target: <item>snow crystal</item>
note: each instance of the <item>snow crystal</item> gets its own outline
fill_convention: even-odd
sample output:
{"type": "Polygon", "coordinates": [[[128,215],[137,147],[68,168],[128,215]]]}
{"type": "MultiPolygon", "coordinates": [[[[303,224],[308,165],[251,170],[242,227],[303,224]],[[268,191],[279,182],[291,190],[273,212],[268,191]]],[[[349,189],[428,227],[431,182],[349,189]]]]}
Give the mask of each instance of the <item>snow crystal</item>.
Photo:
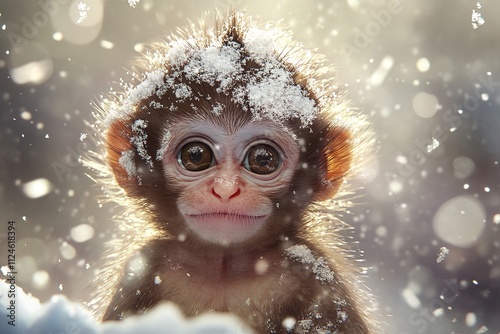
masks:
{"type": "Polygon", "coordinates": [[[214,85],[218,83],[222,92],[227,92],[227,90],[232,84],[234,79],[239,78],[243,70],[240,61],[240,45],[236,43],[230,43],[230,45],[219,47],[211,46],[205,49],[200,50],[194,54],[189,62],[184,68],[184,73],[188,79],[197,82],[205,82],[214,85]]]}
{"type": "Polygon", "coordinates": [[[449,249],[445,247],[441,247],[439,252],[438,257],[436,260],[437,264],[438,263],[442,262],[449,253],[449,249]]]}
{"type": "Polygon", "coordinates": [[[173,41],[168,44],[170,48],[165,56],[161,55],[158,55],[157,62],[161,64],[163,62],[169,62],[174,69],[178,69],[190,59],[194,50],[192,46],[196,44],[196,40],[194,38],[190,38],[185,40],[181,39],[173,41]]]}
{"type": "Polygon", "coordinates": [[[161,109],[165,108],[162,104],[156,101],[151,101],[150,103],[150,107],[154,109],[161,109]]]}
{"type": "Polygon", "coordinates": [[[272,77],[262,78],[262,81],[251,84],[247,86],[248,98],[248,102],[252,109],[254,116],[257,120],[264,118],[273,120],[279,123],[294,118],[300,118],[304,125],[310,124],[316,115],[315,102],[305,96],[303,90],[297,85],[293,85],[293,81],[290,75],[286,70],[277,68],[272,70],[272,77]]]}
{"type": "Polygon", "coordinates": [[[160,277],[161,276],[155,276],[154,279],[154,283],[157,285],[161,283],[162,281],[160,277]]]}
{"type": "Polygon", "coordinates": [[[137,175],[136,167],[134,157],[135,155],[133,150],[129,150],[121,153],[121,157],[119,159],[119,163],[122,168],[126,171],[129,178],[131,178],[137,175]]]}
{"type": "Polygon", "coordinates": [[[79,2],[77,5],[77,6],[79,13],[79,18],[77,19],[77,23],[80,24],[86,20],[88,19],[88,12],[90,9],[90,8],[87,4],[83,2],[79,2]]]}
{"type": "MultiPolygon", "coordinates": [[[[133,111],[135,106],[142,100],[147,98],[151,96],[157,89],[164,86],[164,69],[158,69],[151,72],[147,72],[143,81],[135,87],[128,90],[126,98],[123,104],[120,109],[114,112],[122,112],[129,113],[133,111]]],[[[107,120],[110,125],[111,119],[117,116],[115,114],[111,114],[109,119],[107,120]]]]}
{"type": "Polygon", "coordinates": [[[427,153],[431,153],[433,151],[437,148],[438,148],[440,144],[438,140],[433,137],[432,139],[432,143],[428,145],[427,144],[426,151],[427,153]]]}
{"type": "MultiPolygon", "coordinates": [[[[473,9],[472,11],[471,20],[472,27],[475,29],[477,29],[486,22],[482,16],[482,14],[473,9]]],[[[479,9],[481,9],[482,5],[481,7],[480,1],[476,3],[476,8],[479,9]]]]}
{"type": "Polygon", "coordinates": [[[294,245],[285,250],[285,254],[290,258],[294,260],[298,261],[304,264],[312,265],[310,270],[316,275],[316,279],[322,282],[333,282],[334,278],[334,274],[329,267],[328,263],[324,257],[320,257],[316,258],[312,252],[307,246],[303,245],[294,245]]]}
{"type": "Polygon", "coordinates": [[[238,183],[238,176],[236,175],[230,178],[227,178],[223,176],[218,176],[214,179],[214,183],[223,185],[223,186],[232,188],[233,187],[238,183]]]}
{"type": "Polygon", "coordinates": [[[192,93],[190,87],[184,84],[178,84],[180,85],[176,85],[175,95],[178,100],[182,101],[190,97],[192,93]]]}
{"type": "Polygon", "coordinates": [[[308,331],[312,329],[313,325],[313,321],[310,319],[303,319],[305,320],[300,320],[299,323],[300,328],[304,328],[303,329],[308,331]]]}
{"type": "Polygon", "coordinates": [[[165,131],[164,135],[163,135],[160,147],[157,151],[156,155],[156,159],[157,161],[161,161],[162,160],[165,153],[168,148],[169,143],[170,141],[171,135],[169,131],[165,131]]]}
{"type": "Polygon", "coordinates": [[[128,0],[129,5],[134,8],[136,7],[136,5],[141,1],[139,0],[128,0]]]}
{"type": "Polygon", "coordinates": [[[220,104],[222,103],[217,102],[214,107],[213,107],[211,111],[216,115],[221,115],[224,109],[224,105],[220,104]]]}
{"type": "Polygon", "coordinates": [[[135,121],[131,127],[133,132],[136,135],[130,138],[130,142],[135,146],[140,157],[146,161],[148,165],[152,168],[153,166],[152,158],[148,154],[146,146],[148,136],[145,130],[148,125],[146,121],[140,119],[135,121]]]}
{"type": "Polygon", "coordinates": [[[338,318],[341,322],[345,322],[348,318],[347,312],[345,311],[338,311],[338,318]]]}
{"type": "MultiPolygon", "coordinates": [[[[284,46],[280,46],[276,45],[282,37],[282,32],[275,28],[266,30],[261,29],[256,27],[251,27],[246,33],[244,42],[246,47],[259,62],[260,64],[264,64],[265,60],[269,58],[273,58],[273,54],[276,49],[284,49],[284,46]]],[[[282,43],[286,41],[281,41],[282,43]]]]}

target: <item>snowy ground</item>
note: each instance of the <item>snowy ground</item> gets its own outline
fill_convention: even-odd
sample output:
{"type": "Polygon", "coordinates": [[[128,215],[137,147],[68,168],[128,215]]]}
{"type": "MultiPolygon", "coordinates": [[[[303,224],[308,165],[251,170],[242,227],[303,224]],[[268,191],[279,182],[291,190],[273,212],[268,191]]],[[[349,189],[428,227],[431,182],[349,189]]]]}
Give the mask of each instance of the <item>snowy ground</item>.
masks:
{"type": "Polygon", "coordinates": [[[50,301],[42,304],[35,298],[25,293],[22,288],[11,286],[7,281],[0,281],[0,333],[5,334],[15,333],[26,334],[134,334],[138,333],[147,334],[154,334],[167,330],[169,334],[242,334],[250,332],[237,318],[226,314],[212,314],[198,317],[188,321],[184,319],[177,307],[172,304],[162,304],[144,316],[138,316],[119,322],[98,323],[91,317],[90,313],[79,304],[71,302],[63,295],[53,296],[50,301]],[[16,299],[8,297],[14,291],[16,299]],[[16,302],[11,304],[12,299],[16,302]]]}

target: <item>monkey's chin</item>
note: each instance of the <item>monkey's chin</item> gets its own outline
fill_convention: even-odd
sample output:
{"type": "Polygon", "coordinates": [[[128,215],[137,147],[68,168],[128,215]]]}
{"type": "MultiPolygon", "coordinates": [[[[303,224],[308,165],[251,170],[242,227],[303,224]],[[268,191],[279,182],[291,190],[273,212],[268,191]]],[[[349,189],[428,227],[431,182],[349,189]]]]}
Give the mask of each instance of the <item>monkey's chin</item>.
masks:
{"type": "Polygon", "coordinates": [[[186,222],[193,232],[202,239],[209,242],[222,245],[229,245],[243,242],[251,238],[259,232],[267,219],[269,215],[248,215],[221,213],[206,213],[208,214],[185,215],[186,222]]]}

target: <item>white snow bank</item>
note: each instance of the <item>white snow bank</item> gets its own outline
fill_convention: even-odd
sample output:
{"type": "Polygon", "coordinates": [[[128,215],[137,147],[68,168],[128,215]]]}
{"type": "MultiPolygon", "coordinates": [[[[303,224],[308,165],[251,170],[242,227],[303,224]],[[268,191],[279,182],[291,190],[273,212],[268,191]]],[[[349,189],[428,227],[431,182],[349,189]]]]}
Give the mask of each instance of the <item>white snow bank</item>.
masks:
{"type": "Polygon", "coordinates": [[[238,333],[252,333],[249,329],[234,316],[227,314],[207,314],[191,319],[185,319],[179,309],[171,303],[162,304],[144,315],[132,317],[120,322],[97,323],[82,305],[71,302],[65,297],[61,295],[55,296],[48,302],[41,304],[38,299],[26,294],[23,289],[4,280],[0,280],[0,333],[5,334],[15,333],[38,334],[134,334],[138,333],[145,334],[152,333],[187,334],[215,334],[238,333]]]}

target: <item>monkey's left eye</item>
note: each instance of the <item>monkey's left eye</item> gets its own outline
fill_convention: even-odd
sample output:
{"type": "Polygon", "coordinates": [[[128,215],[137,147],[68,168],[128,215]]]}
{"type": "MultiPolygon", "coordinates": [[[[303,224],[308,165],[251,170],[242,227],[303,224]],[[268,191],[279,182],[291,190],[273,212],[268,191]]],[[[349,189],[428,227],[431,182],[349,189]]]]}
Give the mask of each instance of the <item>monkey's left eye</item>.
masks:
{"type": "Polygon", "coordinates": [[[269,174],[277,170],[280,165],[280,158],[279,154],[276,149],[269,145],[263,144],[259,144],[251,147],[248,151],[243,164],[246,169],[256,174],[269,174]]]}
{"type": "Polygon", "coordinates": [[[178,154],[178,162],[181,166],[190,171],[201,171],[207,169],[212,166],[214,160],[213,157],[213,153],[209,146],[201,142],[192,142],[187,144],[182,147],[178,154]]]}

